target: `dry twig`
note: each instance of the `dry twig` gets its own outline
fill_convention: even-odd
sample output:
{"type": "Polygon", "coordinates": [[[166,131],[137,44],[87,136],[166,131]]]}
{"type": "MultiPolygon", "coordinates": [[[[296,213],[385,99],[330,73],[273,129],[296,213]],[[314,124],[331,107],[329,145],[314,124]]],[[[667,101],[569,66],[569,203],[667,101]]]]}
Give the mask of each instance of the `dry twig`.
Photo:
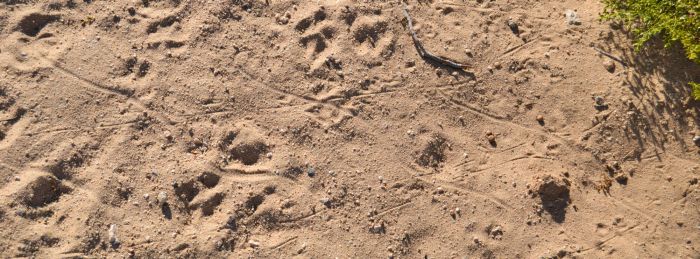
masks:
{"type": "Polygon", "coordinates": [[[435,55],[426,50],[418,37],[415,32],[413,28],[413,21],[411,17],[408,12],[405,2],[402,2],[403,6],[403,13],[407,20],[408,28],[413,40],[413,42],[420,56],[425,59],[429,59],[436,62],[441,64],[447,66],[457,69],[464,69],[469,67],[468,65],[462,64],[440,56],[435,55]]]}

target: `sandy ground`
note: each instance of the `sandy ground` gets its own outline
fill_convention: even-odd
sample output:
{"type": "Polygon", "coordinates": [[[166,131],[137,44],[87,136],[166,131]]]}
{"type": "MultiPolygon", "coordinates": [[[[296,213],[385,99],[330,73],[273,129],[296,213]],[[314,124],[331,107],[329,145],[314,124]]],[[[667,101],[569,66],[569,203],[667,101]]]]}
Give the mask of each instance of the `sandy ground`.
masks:
{"type": "Polygon", "coordinates": [[[155,0],[132,1],[0,0],[0,257],[75,258],[222,258],[564,258],[700,258],[700,168],[698,103],[690,100],[687,81],[700,81],[700,69],[675,50],[633,53],[628,36],[615,25],[597,20],[603,6],[595,0],[535,1],[530,0],[408,1],[408,9],[423,46],[433,53],[471,66],[460,71],[421,58],[415,48],[399,1],[155,0]],[[567,22],[566,10],[575,10],[578,21],[567,22]]]}

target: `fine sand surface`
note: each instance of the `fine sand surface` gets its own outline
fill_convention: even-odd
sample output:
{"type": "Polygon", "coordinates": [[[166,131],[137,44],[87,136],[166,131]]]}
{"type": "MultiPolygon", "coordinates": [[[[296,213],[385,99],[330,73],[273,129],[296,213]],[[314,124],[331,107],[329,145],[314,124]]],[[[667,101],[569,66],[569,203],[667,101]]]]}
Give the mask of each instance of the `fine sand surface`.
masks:
{"type": "Polygon", "coordinates": [[[0,258],[475,258],[700,258],[700,151],[699,104],[689,97],[688,81],[700,81],[700,68],[686,60],[678,49],[634,52],[629,38],[618,25],[598,20],[603,7],[597,0],[534,1],[530,0],[408,0],[407,9],[423,47],[432,53],[469,66],[459,71],[418,55],[400,1],[296,0],[0,0],[0,258]]]}

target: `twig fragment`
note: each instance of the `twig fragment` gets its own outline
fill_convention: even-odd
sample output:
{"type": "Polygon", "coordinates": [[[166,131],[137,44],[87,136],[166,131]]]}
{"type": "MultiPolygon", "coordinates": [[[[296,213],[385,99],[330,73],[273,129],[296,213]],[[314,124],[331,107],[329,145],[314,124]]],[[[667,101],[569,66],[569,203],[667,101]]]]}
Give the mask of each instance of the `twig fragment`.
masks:
{"type": "Polygon", "coordinates": [[[441,64],[447,66],[457,69],[464,69],[469,67],[468,65],[462,64],[440,56],[435,55],[426,50],[423,46],[420,40],[415,32],[413,28],[413,21],[411,17],[408,12],[405,2],[402,2],[403,6],[403,13],[407,20],[408,28],[413,40],[413,42],[420,56],[425,59],[429,59],[441,64]]]}

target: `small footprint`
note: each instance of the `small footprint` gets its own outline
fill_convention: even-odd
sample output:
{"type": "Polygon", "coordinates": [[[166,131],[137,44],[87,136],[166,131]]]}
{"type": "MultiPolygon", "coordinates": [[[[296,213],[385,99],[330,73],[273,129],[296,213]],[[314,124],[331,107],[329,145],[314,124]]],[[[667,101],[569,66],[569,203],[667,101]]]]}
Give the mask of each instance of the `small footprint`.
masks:
{"type": "Polygon", "coordinates": [[[51,15],[33,12],[32,12],[23,16],[16,25],[15,30],[20,32],[26,35],[31,37],[35,37],[48,25],[59,20],[61,16],[55,15],[51,15]]]}
{"type": "Polygon", "coordinates": [[[368,55],[373,58],[383,57],[388,58],[393,55],[395,44],[395,38],[392,34],[388,33],[388,23],[382,19],[368,16],[364,16],[355,21],[351,29],[352,35],[355,42],[355,48],[358,55],[368,55]]]}
{"type": "Polygon", "coordinates": [[[31,118],[25,116],[26,111],[21,108],[15,108],[13,112],[8,113],[14,115],[9,115],[5,114],[1,116],[3,118],[0,122],[0,150],[4,150],[11,147],[23,134],[31,122],[31,118]]]}

